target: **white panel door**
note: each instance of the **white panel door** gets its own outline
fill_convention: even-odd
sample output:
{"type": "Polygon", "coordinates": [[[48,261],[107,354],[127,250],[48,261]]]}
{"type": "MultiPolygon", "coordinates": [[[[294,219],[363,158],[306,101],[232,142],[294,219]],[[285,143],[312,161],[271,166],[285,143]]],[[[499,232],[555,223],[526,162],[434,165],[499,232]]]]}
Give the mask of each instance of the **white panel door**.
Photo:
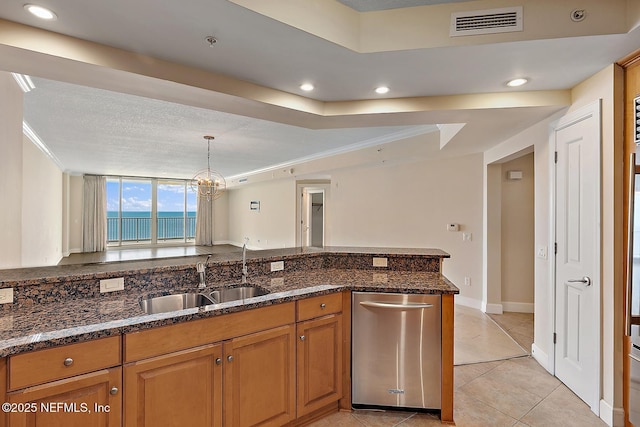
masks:
{"type": "Polygon", "coordinates": [[[555,360],[555,375],[589,405],[594,413],[599,414],[600,385],[600,306],[600,135],[600,110],[598,102],[563,118],[555,130],[555,139],[557,156],[556,169],[556,241],[557,245],[555,291],[555,329],[556,333],[555,360]]]}

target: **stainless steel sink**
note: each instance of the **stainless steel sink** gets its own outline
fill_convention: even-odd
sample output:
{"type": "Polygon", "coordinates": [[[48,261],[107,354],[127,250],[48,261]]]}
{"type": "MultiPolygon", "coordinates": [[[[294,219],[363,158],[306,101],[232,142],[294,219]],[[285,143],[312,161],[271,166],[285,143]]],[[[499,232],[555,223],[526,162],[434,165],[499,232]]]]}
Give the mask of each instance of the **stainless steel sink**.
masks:
{"type": "Polygon", "coordinates": [[[269,292],[259,287],[251,286],[239,286],[241,287],[224,288],[213,291],[208,295],[218,303],[245,299],[264,295],[269,292]]]}
{"type": "Polygon", "coordinates": [[[207,295],[199,293],[183,293],[181,294],[176,294],[143,299],[139,302],[141,307],[145,313],[151,314],[175,311],[189,308],[193,308],[217,303],[207,295]]]}

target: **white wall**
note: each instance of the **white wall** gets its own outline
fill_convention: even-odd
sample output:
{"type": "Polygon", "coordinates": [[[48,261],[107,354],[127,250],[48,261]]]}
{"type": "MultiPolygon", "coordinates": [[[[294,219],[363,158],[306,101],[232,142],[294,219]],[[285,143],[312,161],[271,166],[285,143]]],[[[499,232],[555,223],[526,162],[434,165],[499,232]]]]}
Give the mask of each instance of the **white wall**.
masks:
{"type": "Polygon", "coordinates": [[[1,207],[0,212],[0,268],[15,268],[21,266],[22,250],[22,215],[21,211],[22,201],[22,127],[23,95],[12,76],[5,72],[0,72],[0,203],[1,207]]]}
{"type": "MultiPolygon", "coordinates": [[[[622,213],[622,185],[623,119],[621,110],[623,106],[622,72],[618,66],[611,65],[578,85],[572,91],[571,112],[597,100],[602,99],[602,238],[601,278],[602,332],[601,336],[602,348],[602,399],[600,407],[600,417],[610,425],[622,425],[622,332],[623,312],[622,308],[621,251],[623,246],[622,213]]],[[[534,146],[535,190],[535,247],[546,246],[550,255],[553,243],[550,234],[551,206],[551,154],[549,144],[549,127],[558,115],[535,125],[485,153],[485,165],[529,147],[534,146]]],[[[553,321],[551,264],[552,256],[545,259],[535,258],[535,304],[533,356],[546,368],[550,370],[550,361],[553,356],[553,321]]]]}
{"type": "Polygon", "coordinates": [[[361,169],[342,170],[332,174],[331,193],[327,205],[331,220],[331,244],[339,246],[373,246],[439,248],[451,254],[451,258],[443,262],[443,273],[461,289],[459,300],[475,306],[482,299],[482,155],[477,154],[460,157],[432,160],[424,160],[409,164],[361,169]],[[460,232],[450,232],[446,230],[446,223],[460,223],[460,232]],[[462,232],[472,233],[472,241],[462,242],[462,232]],[[470,277],[470,287],[464,286],[464,277],[470,277]]]}
{"type": "Polygon", "coordinates": [[[501,164],[501,277],[501,298],[504,311],[533,312],[534,294],[534,185],[534,156],[532,152],[516,159],[501,164]],[[519,180],[508,180],[508,171],[520,171],[524,176],[519,180]]]}
{"type": "MultiPolygon", "coordinates": [[[[296,184],[293,178],[264,182],[233,189],[228,192],[228,242],[237,245],[243,245],[245,236],[249,238],[247,246],[252,249],[282,248],[295,246],[296,190],[296,184]],[[251,201],[260,201],[260,211],[249,210],[251,201]]],[[[219,225],[216,221],[216,230],[219,225]]]]}
{"type": "MultiPolygon", "coordinates": [[[[553,331],[553,310],[550,293],[551,285],[550,276],[552,243],[550,233],[551,166],[551,156],[549,148],[550,125],[564,113],[560,113],[542,121],[518,134],[484,153],[485,167],[501,161],[506,161],[510,158],[520,157],[521,153],[534,148],[534,215],[535,219],[534,234],[535,248],[546,247],[548,255],[546,260],[538,257],[534,258],[534,341],[532,349],[532,354],[545,368],[550,369],[549,357],[553,357],[552,335],[553,331]]],[[[501,255],[496,256],[488,247],[485,251],[486,264],[487,274],[492,270],[501,271],[501,255]]],[[[492,281],[485,281],[484,286],[489,290],[493,287],[502,288],[500,284],[496,286],[492,281]]],[[[488,240],[493,236],[489,235],[488,240]]]]}
{"type": "Polygon", "coordinates": [[[4,208],[0,209],[0,268],[15,268],[57,264],[62,256],[62,173],[54,163],[28,139],[23,136],[22,128],[23,112],[23,94],[10,73],[0,72],[0,205],[4,208]]]}
{"type": "Polygon", "coordinates": [[[623,186],[624,172],[622,163],[624,142],[623,137],[623,113],[624,103],[623,82],[624,78],[621,68],[615,65],[611,65],[575,87],[572,91],[571,112],[597,100],[602,99],[602,179],[601,183],[602,199],[601,221],[602,225],[601,264],[601,298],[602,386],[601,417],[610,424],[621,425],[622,409],[622,365],[624,356],[622,352],[622,335],[624,318],[622,298],[624,286],[622,280],[623,218],[623,186]]]}
{"type": "Polygon", "coordinates": [[[62,257],[62,221],[63,182],[62,173],[54,163],[39,149],[28,138],[24,137],[23,148],[22,186],[23,190],[22,211],[22,267],[53,265],[58,263],[62,257]]]}

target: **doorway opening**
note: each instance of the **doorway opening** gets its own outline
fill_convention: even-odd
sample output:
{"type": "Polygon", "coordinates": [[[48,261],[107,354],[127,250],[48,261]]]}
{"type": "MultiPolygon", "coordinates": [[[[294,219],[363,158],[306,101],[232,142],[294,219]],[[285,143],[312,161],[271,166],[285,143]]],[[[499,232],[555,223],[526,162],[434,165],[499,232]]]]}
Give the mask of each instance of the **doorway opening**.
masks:
{"type": "MultiPolygon", "coordinates": [[[[487,169],[487,273],[487,281],[482,310],[489,314],[501,314],[507,312],[534,314],[535,276],[535,174],[533,146],[486,165],[487,169]]],[[[531,346],[527,345],[526,350],[531,352],[531,346]]]]}
{"type": "Polygon", "coordinates": [[[324,247],[327,241],[326,230],[327,219],[326,216],[326,211],[327,198],[330,185],[328,181],[326,182],[302,183],[298,183],[297,188],[297,207],[296,230],[296,238],[297,246],[302,247],[324,247]]]}

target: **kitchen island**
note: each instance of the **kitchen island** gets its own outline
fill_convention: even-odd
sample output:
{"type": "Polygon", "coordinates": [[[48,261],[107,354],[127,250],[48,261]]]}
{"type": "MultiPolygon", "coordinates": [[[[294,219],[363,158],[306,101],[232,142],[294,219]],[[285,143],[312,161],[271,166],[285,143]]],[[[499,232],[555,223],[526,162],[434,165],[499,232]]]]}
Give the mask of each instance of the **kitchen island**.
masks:
{"type": "MultiPolygon", "coordinates": [[[[209,359],[222,369],[222,349],[232,349],[240,355],[244,349],[254,348],[255,344],[240,346],[241,340],[256,334],[278,333],[270,353],[281,356],[271,360],[275,364],[290,361],[279,370],[288,382],[289,391],[281,396],[292,401],[273,421],[274,425],[303,422],[338,408],[336,403],[322,406],[317,402],[301,402],[301,383],[295,387],[295,378],[301,378],[304,366],[293,362],[305,356],[303,346],[291,338],[305,328],[330,325],[341,348],[332,352],[340,361],[333,374],[340,373],[340,383],[331,394],[342,409],[350,409],[349,347],[350,337],[350,291],[365,291],[408,293],[442,294],[442,422],[453,422],[453,296],[459,290],[441,274],[441,261],[449,255],[433,249],[330,248],[320,250],[298,249],[252,251],[248,256],[249,283],[269,292],[264,296],[163,313],[145,314],[138,301],[149,296],[197,291],[196,261],[204,261],[198,258],[115,264],[54,267],[0,271],[0,288],[14,288],[14,303],[4,305],[0,314],[0,346],[4,375],[8,369],[9,401],[23,391],[62,381],[68,382],[71,374],[82,376],[88,369],[111,370],[103,378],[104,384],[111,384],[117,376],[124,377],[124,406],[131,408],[134,393],[126,387],[134,388],[135,370],[156,359],[189,352],[201,351],[200,365],[207,367],[209,359]],[[102,364],[46,378],[12,382],[13,369],[28,356],[75,346],[108,342],[107,347],[87,350],[112,355],[102,364]],[[100,294],[99,280],[124,277],[125,290],[100,294]],[[284,270],[271,272],[273,263],[284,263],[284,270]],[[320,312],[315,306],[317,301],[324,306],[320,312]],[[124,374],[111,372],[116,368],[124,370],[124,374]],[[374,263],[387,265],[373,268],[374,263]]],[[[212,260],[207,269],[207,289],[237,286],[241,275],[241,265],[236,253],[212,260]]],[[[238,363],[225,362],[225,384],[238,384],[245,380],[238,363]]],[[[224,411],[227,420],[242,413],[233,397],[225,390],[224,411]]],[[[111,401],[122,401],[121,393],[116,392],[95,398],[111,401]]],[[[221,384],[219,372],[210,383],[212,394],[221,384]]],[[[211,414],[219,414],[222,421],[222,407],[211,407],[211,414]]],[[[123,384],[104,388],[108,391],[121,388],[123,384]]],[[[136,425],[125,416],[125,425],[136,425]]],[[[29,361],[30,369],[39,369],[29,361]]]]}

